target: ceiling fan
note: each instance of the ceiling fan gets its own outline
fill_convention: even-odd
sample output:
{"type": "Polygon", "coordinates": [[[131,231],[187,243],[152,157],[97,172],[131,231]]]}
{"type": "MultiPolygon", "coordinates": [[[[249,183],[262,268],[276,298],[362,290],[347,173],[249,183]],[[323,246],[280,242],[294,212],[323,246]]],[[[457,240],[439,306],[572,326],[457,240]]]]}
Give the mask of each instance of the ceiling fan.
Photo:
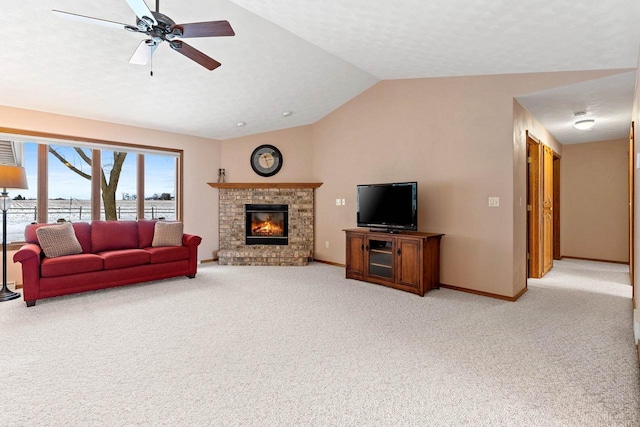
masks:
{"type": "Polygon", "coordinates": [[[57,10],[52,10],[55,14],[69,19],[101,25],[113,28],[122,28],[129,31],[146,34],[149,38],[142,41],[131,57],[129,63],[144,65],[148,63],[157,47],[165,41],[176,51],[208,69],[213,70],[222,64],[177,38],[235,36],[234,31],[227,20],[181,24],[177,24],[169,17],[159,12],[159,0],[156,0],[156,11],[151,11],[144,0],[125,0],[136,15],[136,25],[129,25],[57,10]]]}

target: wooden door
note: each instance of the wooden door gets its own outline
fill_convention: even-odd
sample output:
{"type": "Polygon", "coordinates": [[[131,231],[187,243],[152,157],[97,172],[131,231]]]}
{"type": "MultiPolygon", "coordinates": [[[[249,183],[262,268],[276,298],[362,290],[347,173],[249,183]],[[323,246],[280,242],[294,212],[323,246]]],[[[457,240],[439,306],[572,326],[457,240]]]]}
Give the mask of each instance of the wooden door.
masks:
{"type": "Polygon", "coordinates": [[[527,272],[527,277],[536,278],[542,277],[542,232],[543,228],[542,215],[542,153],[542,144],[527,133],[527,243],[527,257],[528,261],[527,272]]]}
{"type": "Polygon", "coordinates": [[[364,275],[365,267],[364,254],[365,242],[365,238],[363,234],[355,233],[347,233],[346,263],[346,271],[347,277],[362,276],[364,275]]]}
{"type": "Polygon", "coordinates": [[[635,152],[635,137],[634,122],[632,122],[629,138],[629,162],[628,171],[629,175],[628,179],[629,201],[629,268],[630,282],[632,286],[634,298],[635,297],[634,274],[634,254],[635,250],[634,245],[635,245],[634,236],[634,222],[635,218],[634,209],[634,192],[635,184],[634,180],[635,168],[634,162],[635,152]]]}
{"type": "Polygon", "coordinates": [[[421,261],[421,245],[419,240],[413,239],[398,238],[397,243],[397,275],[397,282],[402,285],[419,288],[420,284],[421,270],[420,272],[421,261]]]}
{"type": "Polygon", "coordinates": [[[543,231],[542,235],[543,239],[543,270],[542,275],[546,274],[553,266],[554,234],[553,208],[554,200],[553,173],[554,173],[553,160],[553,151],[547,146],[544,147],[543,162],[543,231]]]}

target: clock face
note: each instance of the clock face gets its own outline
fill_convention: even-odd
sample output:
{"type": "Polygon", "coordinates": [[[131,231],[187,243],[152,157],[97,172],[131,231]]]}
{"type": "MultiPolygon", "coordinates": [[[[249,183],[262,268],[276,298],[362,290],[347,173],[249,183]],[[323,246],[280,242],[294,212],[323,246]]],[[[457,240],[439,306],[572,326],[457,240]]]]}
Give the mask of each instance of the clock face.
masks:
{"type": "Polygon", "coordinates": [[[251,156],[250,161],[252,169],[259,175],[267,177],[275,175],[281,168],[283,163],[282,153],[275,147],[271,145],[261,145],[254,150],[251,156]]]}
{"type": "Polygon", "coordinates": [[[275,162],[274,156],[270,153],[261,153],[259,157],[258,162],[260,166],[261,167],[265,169],[269,169],[275,162]]]}

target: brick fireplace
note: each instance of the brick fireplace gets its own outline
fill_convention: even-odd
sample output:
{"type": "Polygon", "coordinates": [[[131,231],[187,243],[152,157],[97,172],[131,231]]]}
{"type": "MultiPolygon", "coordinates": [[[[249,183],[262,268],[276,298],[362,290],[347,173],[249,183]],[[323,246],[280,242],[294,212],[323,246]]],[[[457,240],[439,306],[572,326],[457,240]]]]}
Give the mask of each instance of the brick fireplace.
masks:
{"type": "Polygon", "coordinates": [[[314,190],[322,183],[208,183],[213,187],[219,189],[219,242],[218,261],[220,265],[306,265],[313,256],[314,240],[314,190]],[[268,219],[281,227],[286,223],[287,233],[286,238],[270,229],[275,224],[254,224],[256,236],[250,237],[255,206],[265,212],[255,214],[255,221],[264,221],[268,219]],[[266,237],[277,237],[280,239],[267,242],[260,242],[266,237]],[[286,220],[281,216],[286,214],[286,220]]]}

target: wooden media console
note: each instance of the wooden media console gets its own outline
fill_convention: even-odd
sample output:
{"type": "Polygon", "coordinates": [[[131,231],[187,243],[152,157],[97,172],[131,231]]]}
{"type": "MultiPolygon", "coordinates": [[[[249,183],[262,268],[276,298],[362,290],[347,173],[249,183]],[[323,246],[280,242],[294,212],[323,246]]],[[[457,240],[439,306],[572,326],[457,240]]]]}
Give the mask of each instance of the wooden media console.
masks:
{"type": "Polygon", "coordinates": [[[426,292],[440,286],[440,241],[444,234],[416,232],[400,232],[396,234],[360,228],[344,230],[346,234],[346,278],[360,280],[380,284],[424,296],[426,292]]]}

